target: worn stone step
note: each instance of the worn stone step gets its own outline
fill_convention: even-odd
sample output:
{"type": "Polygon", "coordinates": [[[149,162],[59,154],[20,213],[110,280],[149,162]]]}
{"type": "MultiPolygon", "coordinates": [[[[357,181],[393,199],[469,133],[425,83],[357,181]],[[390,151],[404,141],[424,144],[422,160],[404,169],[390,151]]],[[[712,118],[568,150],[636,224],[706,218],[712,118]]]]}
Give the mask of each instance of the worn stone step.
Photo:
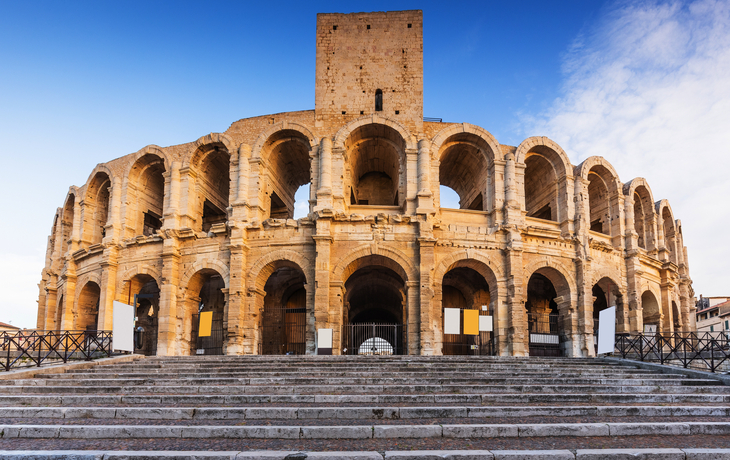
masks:
{"type": "Polygon", "coordinates": [[[730,406],[717,407],[699,406],[580,406],[576,407],[554,406],[530,407],[502,406],[457,406],[397,407],[379,406],[375,407],[139,407],[132,408],[128,407],[0,407],[0,419],[23,418],[41,419],[45,418],[60,419],[133,419],[156,420],[244,420],[279,419],[303,420],[318,419],[356,419],[360,420],[401,419],[469,418],[561,417],[730,417],[730,406]]]}
{"type": "Polygon", "coordinates": [[[574,437],[643,436],[730,435],[730,422],[673,422],[669,423],[575,423],[553,424],[508,424],[376,425],[314,426],[216,426],[114,425],[0,425],[0,439],[26,438],[117,439],[144,438],[225,438],[248,439],[321,439],[464,438],[574,437]]]}
{"type": "Polygon", "coordinates": [[[274,395],[270,394],[248,395],[240,394],[234,395],[182,394],[156,395],[5,395],[0,394],[0,406],[15,406],[20,405],[41,406],[116,405],[120,404],[139,405],[149,404],[197,406],[201,405],[284,404],[431,404],[468,404],[487,405],[520,404],[524,405],[541,404],[677,404],[730,404],[730,395],[653,394],[521,394],[438,394],[424,395],[402,394],[354,394],[318,395],[274,395]]]}

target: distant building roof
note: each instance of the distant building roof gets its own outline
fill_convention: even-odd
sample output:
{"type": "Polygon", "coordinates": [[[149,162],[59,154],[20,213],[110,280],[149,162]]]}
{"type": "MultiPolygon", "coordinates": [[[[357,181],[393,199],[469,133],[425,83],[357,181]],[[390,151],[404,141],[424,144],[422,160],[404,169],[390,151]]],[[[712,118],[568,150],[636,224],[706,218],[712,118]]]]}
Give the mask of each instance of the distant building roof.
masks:
{"type": "Polygon", "coordinates": [[[0,323],[0,328],[7,329],[11,329],[20,330],[21,328],[7,323],[1,322],[0,323]]]}

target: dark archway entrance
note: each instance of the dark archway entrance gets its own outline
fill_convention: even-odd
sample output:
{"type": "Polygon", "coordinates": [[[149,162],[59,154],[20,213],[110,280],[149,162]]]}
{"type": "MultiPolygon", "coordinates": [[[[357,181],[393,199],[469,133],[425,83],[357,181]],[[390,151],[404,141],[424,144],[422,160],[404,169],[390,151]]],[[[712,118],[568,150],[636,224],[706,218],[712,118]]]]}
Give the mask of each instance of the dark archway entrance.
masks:
{"type": "Polygon", "coordinates": [[[262,343],[258,346],[262,355],[306,354],[306,303],[305,276],[301,269],[291,266],[282,266],[275,270],[269,277],[263,289],[266,293],[262,318],[262,343]]]}
{"type": "Polygon", "coordinates": [[[143,354],[147,356],[156,356],[157,348],[159,313],[159,300],[160,290],[155,279],[148,275],[140,274],[131,278],[128,282],[131,283],[128,292],[134,296],[135,314],[137,320],[135,324],[137,328],[142,327],[141,340],[135,340],[135,353],[143,354]]]}
{"type": "Polygon", "coordinates": [[[550,356],[559,357],[563,355],[560,344],[561,340],[559,325],[559,315],[557,303],[553,300],[557,297],[555,288],[550,280],[542,274],[534,273],[528,283],[528,292],[526,305],[529,335],[529,356],[550,356]]]}
{"type": "Polygon", "coordinates": [[[406,313],[406,294],[405,281],[402,276],[392,269],[375,263],[359,267],[345,282],[345,303],[344,320],[345,328],[343,348],[343,354],[406,354],[407,331],[405,327],[406,313]]]}
{"type": "MultiPolygon", "coordinates": [[[[457,308],[461,310],[460,327],[460,334],[443,334],[442,355],[494,355],[493,332],[480,331],[475,334],[467,334],[465,328],[466,323],[465,316],[465,310],[477,311],[479,316],[491,316],[490,307],[491,299],[489,285],[483,276],[474,269],[466,267],[457,267],[447,272],[443,279],[442,286],[442,308],[457,308]]],[[[442,323],[445,316],[442,314],[442,323]]]]}
{"type": "Polygon", "coordinates": [[[223,355],[224,332],[223,321],[226,299],[223,289],[225,289],[225,282],[219,273],[211,269],[204,269],[197,272],[191,279],[188,286],[188,296],[186,308],[191,317],[190,330],[190,355],[223,355]],[[208,335],[207,323],[205,331],[201,331],[201,315],[205,313],[210,313],[206,317],[210,318],[210,332],[208,335]]]}

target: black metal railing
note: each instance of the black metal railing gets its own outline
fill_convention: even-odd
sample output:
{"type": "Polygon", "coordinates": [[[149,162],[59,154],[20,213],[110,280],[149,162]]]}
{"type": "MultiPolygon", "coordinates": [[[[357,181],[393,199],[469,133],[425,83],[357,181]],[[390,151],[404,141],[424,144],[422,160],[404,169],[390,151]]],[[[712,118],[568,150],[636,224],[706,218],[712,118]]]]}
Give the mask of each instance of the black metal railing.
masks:
{"type": "Polygon", "coordinates": [[[658,332],[654,333],[622,333],[616,335],[615,352],[623,358],[691,368],[716,372],[724,365],[730,365],[730,339],[726,333],[720,332],[658,332]]]}
{"type": "Polygon", "coordinates": [[[32,331],[0,332],[0,350],[2,357],[1,361],[3,370],[8,371],[14,368],[40,366],[44,363],[60,361],[66,363],[70,360],[90,360],[103,357],[110,357],[112,353],[112,331],[101,331],[85,330],[83,331],[32,331]]]}
{"type": "Polygon", "coordinates": [[[559,316],[556,314],[538,314],[528,313],[528,320],[529,342],[529,352],[530,356],[547,356],[558,357],[563,355],[560,346],[559,316]]]}
{"type": "Polygon", "coordinates": [[[224,337],[223,330],[223,312],[213,312],[210,335],[202,337],[198,336],[200,321],[199,314],[193,315],[192,320],[191,343],[191,355],[223,355],[223,341],[224,337]]]}
{"type": "Polygon", "coordinates": [[[407,337],[406,326],[402,324],[391,324],[362,323],[358,324],[347,324],[344,328],[343,354],[350,355],[401,355],[406,354],[407,346],[407,337]]]}

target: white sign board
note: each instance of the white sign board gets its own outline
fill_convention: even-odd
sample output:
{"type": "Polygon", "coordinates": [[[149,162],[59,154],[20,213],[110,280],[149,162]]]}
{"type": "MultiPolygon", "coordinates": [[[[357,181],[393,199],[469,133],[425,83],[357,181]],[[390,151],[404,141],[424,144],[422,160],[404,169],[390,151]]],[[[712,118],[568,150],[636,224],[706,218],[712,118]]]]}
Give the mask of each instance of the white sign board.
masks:
{"type": "Polygon", "coordinates": [[[479,316],[479,331],[482,332],[489,332],[493,331],[493,323],[492,316],[479,316]]]}
{"type": "Polygon", "coordinates": [[[456,308],[444,308],[444,334],[461,334],[461,313],[460,309],[456,308]]]}
{"type": "Polygon", "coordinates": [[[134,342],[133,338],[134,330],[134,322],[135,316],[134,307],[114,300],[113,305],[113,329],[112,334],[113,349],[116,351],[125,351],[134,352],[134,342]]]}
{"type": "Polygon", "coordinates": [[[599,320],[598,343],[597,354],[611,353],[614,352],[615,340],[616,306],[599,311],[599,320]]]}
{"type": "Polygon", "coordinates": [[[331,349],[333,345],[333,329],[318,329],[317,346],[319,348],[327,349],[331,349]]]}

